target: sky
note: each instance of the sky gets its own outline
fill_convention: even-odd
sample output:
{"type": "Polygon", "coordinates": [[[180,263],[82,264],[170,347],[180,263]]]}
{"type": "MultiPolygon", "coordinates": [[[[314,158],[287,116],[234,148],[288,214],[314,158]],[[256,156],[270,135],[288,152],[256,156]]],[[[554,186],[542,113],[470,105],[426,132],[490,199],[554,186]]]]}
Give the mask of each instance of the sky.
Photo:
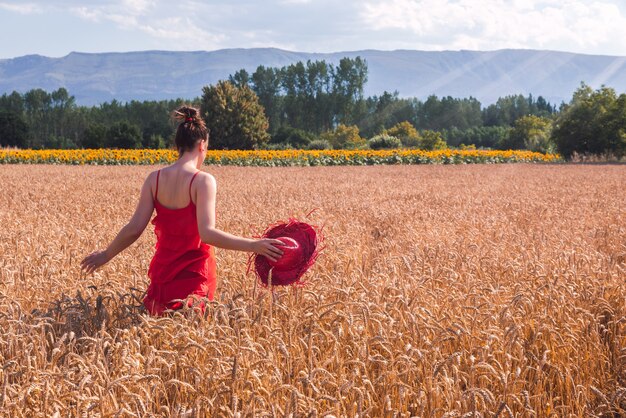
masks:
{"type": "Polygon", "coordinates": [[[403,49],[436,51],[443,50],[494,50],[507,48],[553,50],[593,54],[626,56],[626,0],[243,0],[239,1],[85,0],[0,0],[0,58],[11,58],[31,54],[60,57],[72,52],[118,52],[152,50],[188,51],[266,47],[305,52],[333,52],[369,49],[390,50],[403,49]]]}

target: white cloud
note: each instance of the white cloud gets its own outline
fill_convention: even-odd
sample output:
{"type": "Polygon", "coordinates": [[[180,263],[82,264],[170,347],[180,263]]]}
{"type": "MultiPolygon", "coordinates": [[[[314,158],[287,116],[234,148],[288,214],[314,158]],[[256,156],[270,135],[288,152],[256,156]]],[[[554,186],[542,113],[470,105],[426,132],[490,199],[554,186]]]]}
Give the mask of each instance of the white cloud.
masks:
{"type": "Polygon", "coordinates": [[[148,0],[122,0],[122,7],[132,13],[137,14],[143,13],[147,11],[151,8],[155,6],[156,2],[148,0]]]}
{"type": "MultiPolygon", "coordinates": [[[[105,45],[108,50],[126,50],[132,48],[184,50],[241,47],[271,47],[310,52],[329,52],[364,49],[487,50],[510,48],[545,49],[626,56],[626,6],[623,0],[342,0],[240,0],[236,2],[221,0],[179,0],[174,3],[162,0],[5,0],[0,0],[0,12],[3,18],[11,13],[21,13],[20,19],[31,19],[31,15],[54,16],[56,24],[76,24],[78,19],[91,23],[95,35],[83,30],[83,37],[93,36],[99,39],[108,34],[119,42],[119,28],[133,37],[133,43],[105,45]]],[[[58,51],[59,39],[51,32],[47,38],[34,41],[43,52],[46,42],[58,51]]],[[[64,40],[63,44],[70,51],[78,48],[64,40]]],[[[33,47],[11,47],[26,53],[33,47]]]]}
{"type": "Polygon", "coordinates": [[[174,41],[184,41],[179,45],[185,50],[204,49],[205,45],[213,45],[218,44],[224,40],[225,36],[220,34],[214,35],[198,27],[188,18],[175,17],[153,21],[149,24],[143,24],[137,25],[138,29],[154,37],[174,41]]]}
{"type": "Polygon", "coordinates": [[[589,51],[617,46],[626,52],[626,18],[614,1],[606,0],[589,1],[581,0],[516,0],[509,2],[498,0],[386,0],[364,2],[361,18],[368,27],[382,33],[394,30],[400,30],[410,35],[416,44],[422,47],[430,45],[432,49],[489,49],[512,48],[565,49],[589,51]]]}
{"type": "Polygon", "coordinates": [[[21,3],[17,4],[0,2],[0,9],[6,10],[8,11],[26,15],[29,14],[42,13],[42,8],[38,5],[34,3],[21,3]]]}
{"type": "MultiPolygon", "coordinates": [[[[119,0],[89,7],[74,7],[70,9],[74,15],[84,19],[96,22],[110,21],[116,24],[119,28],[130,31],[139,31],[159,40],[164,48],[175,49],[212,49],[219,45],[227,37],[222,34],[213,34],[201,28],[189,17],[190,13],[184,13],[170,17],[166,17],[171,10],[166,7],[159,7],[158,2],[146,0],[119,0]],[[171,42],[162,43],[163,40],[171,42]]],[[[178,6],[174,11],[181,11],[178,6]]]]}
{"type": "Polygon", "coordinates": [[[72,13],[83,19],[91,21],[96,22],[100,21],[101,15],[102,15],[100,11],[95,10],[85,7],[76,7],[70,9],[72,13]]]}

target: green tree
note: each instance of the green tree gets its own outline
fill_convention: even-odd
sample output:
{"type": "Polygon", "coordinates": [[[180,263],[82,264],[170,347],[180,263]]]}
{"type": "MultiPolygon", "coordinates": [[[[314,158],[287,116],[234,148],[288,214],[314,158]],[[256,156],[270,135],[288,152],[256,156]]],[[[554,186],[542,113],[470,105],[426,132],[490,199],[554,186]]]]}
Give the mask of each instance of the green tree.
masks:
{"type": "Polygon", "coordinates": [[[626,138],[624,134],[626,127],[626,96],[622,95],[618,98],[613,88],[603,87],[595,91],[583,83],[574,94],[570,103],[564,106],[560,115],[557,119],[553,130],[552,137],[560,154],[569,159],[574,153],[599,155],[608,154],[614,154],[621,157],[626,151],[626,138]]]}
{"type": "Polygon", "coordinates": [[[237,87],[248,84],[257,95],[268,119],[270,133],[274,135],[281,126],[287,126],[317,134],[330,130],[339,123],[346,124],[355,124],[367,120],[367,102],[363,96],[364,85],[367,80],[367,65],[364,59],[356,58],[342,58],[336,67],[324,61],[297,62],[281,68],[267,68],[260,65],[251,76],[243,69],[230,76],[229,81],[237,87]]]}
{"type": "Polygon", "coordinates": [[[512,95],[499,98],[495,104],[491,104],[481,111],[484,126],[513,126],[516,120],[524,116],[531,115],[542,117],[549,117],[556,112],[556,108],[540,96],[535,100],[532,95],[525,97],[522,95],[512,95]]]}
{"type": "Polygon", "coordinates": [[[463,146],[473,145],[480,148],[493,148],[500,149],[504,146],[502,144],[508,139],[509,131],[513,128],[502,126],[482,126],[480,127],[475,127],[464,130],[454,128],[442,131],[444,138],[448,145],[453,146],[463,146]]]}
{"type": "Polygon", "coordinates": [[[96,123],[88,126],[85,130],[83,134],[81,143],[83,148],[92,149],[104,148],[106,146],[107,138],[107,129],[103,124],[96,123]]]}
{"type": "Polygon", "coordinates": [[[10,95],[4,94],[0,97],[0,111],[12,112],[19,115],[23,114],[25,109],[24,106],[24,99],[21,94],[14,90],[10,95]]]}
{"type": "Polygon", "coordinates": [[[468,99],[459,99],[448,96],[440,99],[436,96],[430,95],[420,108],[418,124],[422,128],[434,130],[440,130],[453,128],[464,129],[482,125],[481,107],[480,102],[471,97],[468,99]]]}
{"type": "Polygon", "coordinates": [[[602,132],[601,141],[605,145],[608,152],[613,154],[620,159],[626,155],[626,94],[621,94],[613,104],[601,122],[605,128],[602,132]]]}
{"type": "Polygon", "coordinates": [[[140,148],[141,144],[141,134],[139,129],[137,126],[125,121],[114,123],[107,131],[107,140],[105,146],[109,148],[128,149],[133,149],[140,148]]]}
{"type": "Polygon", "coordinates": [[[274,135],[272,135],[270,140],[270,144],[283,144],[292,146],[298,148],[306,148],[312,140],[316,139],[314,135],[309,132],[299,129],[288,127],[280,127],[274,135]]]}
{"type": "Polygon", "coordinates": [[[57,143],[57,148],[75,147],[74,143],[70,138],[71,135],[69,131],[71,129],[70,116],[75,107],[75,98],[69,95],[69,93],[65,88],[61,87],[50,94],[50,107],[49,120],[48,122],[52,129],[51,135],[54,136],[57,143]]]}
{"type": "Polygon", "coordinates": [[[28,126],[21,115],[14,112],[0,111],[0,146],[5,147],[10,147],[27,148],[29,145],[29,130],[28,126]]]}
{"type": "Polygon", "coordinates": [[[353,149],[362,147],[366,145],[366,140],[360,136],[358,127],[354,125],[348,126],[341,124],[332,131],[327,131],[320,136],[321,139],[328,141],[334,149],[353,149]]]}
{"type": "Polygon", "coordinates": [[[239,87],[248,86],[251,80],[249,73],[244,69],[242,69],[238,71],[233,75],[229,76],[229,82],[231,82],[234,86],[239,87]]]}
{"type": "Polygon", "coordinates": [[[420,149],[429,150],[435,150],[446,149],[447,145],[440,132],[429,130],[425,130],[421,132],[421,136],[420,149]]]}
{"type": "Polygon", "coordinates": [[[407,121],[403,121],[395,125],[389,129],[384,132],[391,136],[398,138],[401,142],[403,146],[408,147],[418,147],[420,143],[421,139],[420,135],[416,129],[411,123],[407,121]]]}
{"type": "Polygon", "coordinates": [[[418,99],[401,99],[398,92],[390,93],[385,91],[381,96],[375,96],[365,99],[367,116],[362,118],[358,125],[363,136],[371,137],[375,135],[383,133],[387,129],[392,127],[403,121],[410,121],[414,126],[416,122],[418,110],[422,104],[418,99]]]}
{"type": "Polygon", "coordinates": [[[201,112],[210,130],[210,146],[215,149],[255,149],[267,142],[269,138],[267,131],[269,124],[263,108],[259,103],[258,98],[252,89],[246,85],[238,88],[228,81],[220,81],[217,85],[204,87],[201,105],[201,112]]]}
{"type": "Polygon", "coordinates": [[[251,76],[252,88],[257,95],[260,103],[265,110],[265,114],[268,119],[269,125],[269,131],[273,133],[280,127],[283,122],[282,117],[284,113],[281,109],[283,100],[282,96],[280,95],[281,89],[280,71],[275,68],[259,66],[251,76]]]}
{"type": "Polygon", "coordinates": [[[552,123],[551,119],[530,115],[519,118],[516,122],[513,128],[510,132],[508,139],[504,144],[504,148],[513,149],[525,149],[538,152],[552,152],[554,148],[551,138],[552,123]]]}
{"type": "Polygon", "coordinates": [[[367,81],[368,75],[368,69],[367,62],[360,57],[352,59],[346,57],[341,59],[338,66],[333,69],[333,88],[332,93],[334,97],[336,121],[343,124],[355,124],[365,117],[366,104],[363,95],[364,86],[367,81]]]}
{"type": "Polygon", "coordinates": [[[28,91],[24,96],[24,103],[26,115],[26,120],[31,130],[32,136],[32,146],[40,149],[51,134],[51,129],[52,125],[49,121],[49,117],[51,106],[51,95],[42,89],[38,88],[28,91]]]}

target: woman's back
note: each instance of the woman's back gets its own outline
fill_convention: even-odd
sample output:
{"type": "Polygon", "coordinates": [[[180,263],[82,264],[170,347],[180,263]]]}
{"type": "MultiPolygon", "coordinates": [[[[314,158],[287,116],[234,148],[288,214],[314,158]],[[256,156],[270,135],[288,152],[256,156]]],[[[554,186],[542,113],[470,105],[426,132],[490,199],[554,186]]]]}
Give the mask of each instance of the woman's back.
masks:
{"type": "Polygon", "coordinates": [[[183,167],[173,166],[169,166],[160,170],[157,174],[158,191],[155,189],[155,200],[162,206],[171,209],[181,209],[186,207],[195,202],[191,193],[194,179],[199,171],[191,171],[187,170],[183,167]]]}
{"type": "Polygon", "coordinates": [[[193,182],[199,172],[191,173],[175,167],[168,167],[157,172],[155,188],[154,203],[156,214],[152,221],[157,241],[155,245],[156,250],[150,267],[149,274],[152,280],[158,282],[165,282],[170,280],[181,270],[188,267],[188,262],[193,259],[204,258],[209,255],[209,246],[201,241],[197,225],[196,206],[191,193],[193,182]]]}

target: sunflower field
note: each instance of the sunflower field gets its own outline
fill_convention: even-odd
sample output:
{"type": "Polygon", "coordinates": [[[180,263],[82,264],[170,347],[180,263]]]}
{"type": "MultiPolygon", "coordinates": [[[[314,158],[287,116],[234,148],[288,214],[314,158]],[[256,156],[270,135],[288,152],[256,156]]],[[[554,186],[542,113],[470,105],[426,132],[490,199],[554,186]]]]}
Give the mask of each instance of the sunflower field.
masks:
{"type": "MultiPolygon", "coordinates": [[[[210,150],[207,154],[205,163],[209,165],[260,166],[322,166],[345,165],[430,164],[513,163],[522,162],[557,162],[562,160],[559,155],[525,151],[449,150],[430,151],[410,149],[401,150],[254,150],[250,151],[236,150],[210,150]]],[[[79,150],[0,150],[0,164],[56,164],[79,165],[138,165],[169,164],[175,161],[179,155],[174,150],[151,150],[81,149],[79,150]]]]}

